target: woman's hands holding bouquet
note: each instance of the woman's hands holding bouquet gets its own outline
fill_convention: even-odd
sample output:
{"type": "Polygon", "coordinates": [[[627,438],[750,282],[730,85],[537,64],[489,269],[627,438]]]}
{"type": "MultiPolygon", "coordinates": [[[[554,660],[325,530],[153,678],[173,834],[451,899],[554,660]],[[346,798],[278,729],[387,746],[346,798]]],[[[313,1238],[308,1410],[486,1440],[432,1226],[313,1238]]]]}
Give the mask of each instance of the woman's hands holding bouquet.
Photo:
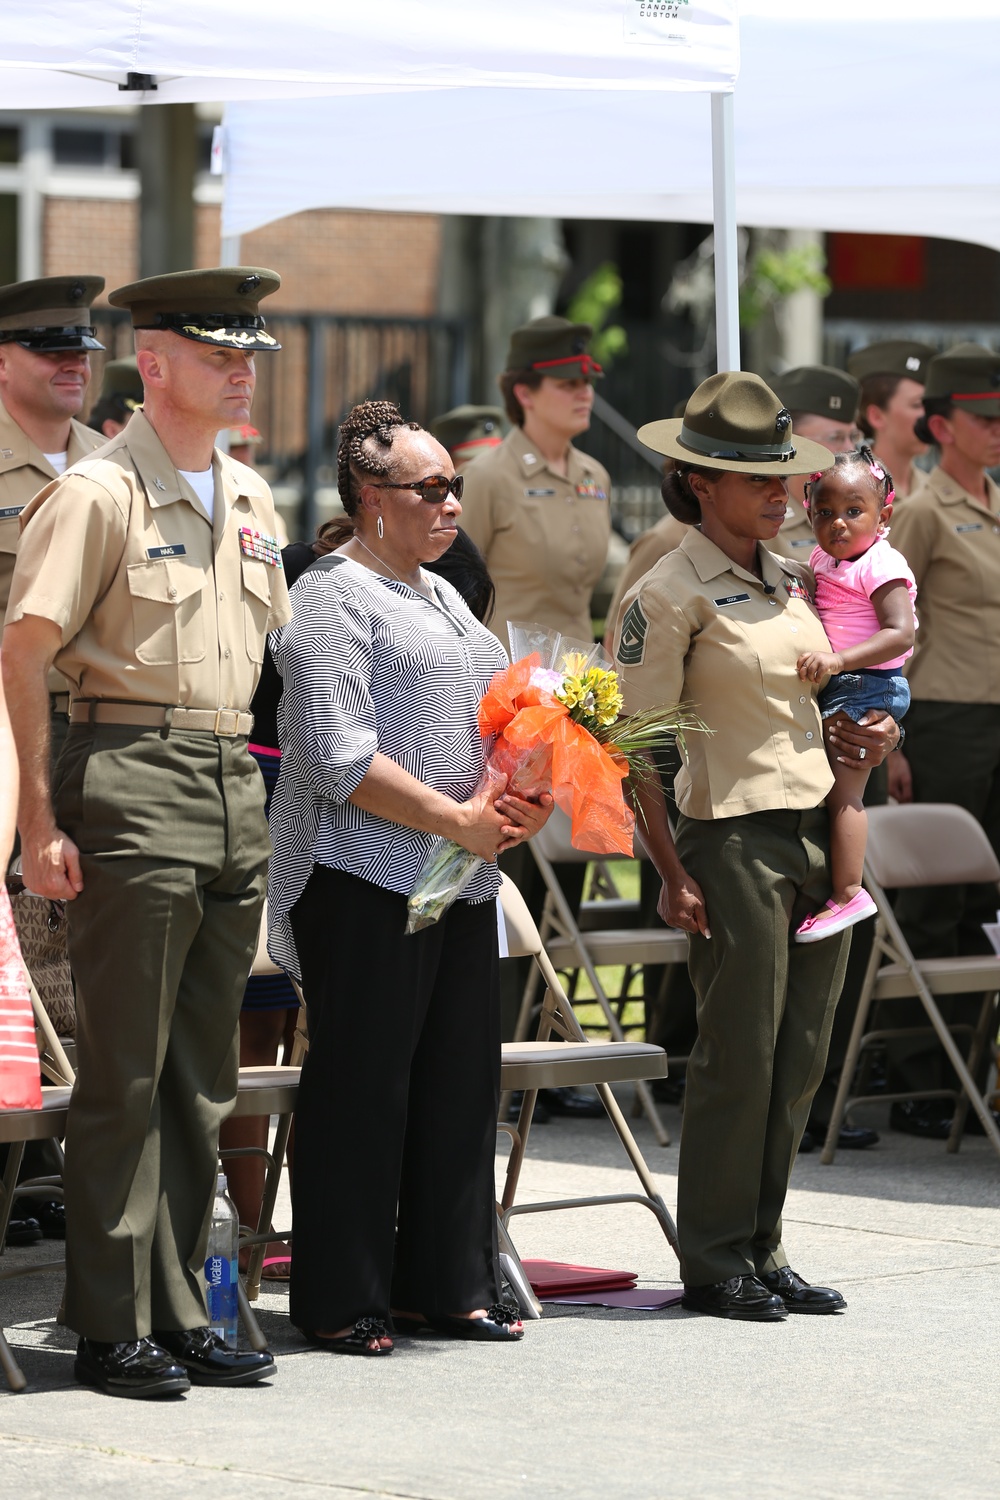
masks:
{"type": "Polygon", "coordinates": [[[455,842],[484,860],[489,860],[533,836],[545,825],[554,804],[551,794],[543,792],[533,801],[506,791],[506,778],[493,771],[489,784],[455,809],[456,826],[451,836],[455,842]]]}

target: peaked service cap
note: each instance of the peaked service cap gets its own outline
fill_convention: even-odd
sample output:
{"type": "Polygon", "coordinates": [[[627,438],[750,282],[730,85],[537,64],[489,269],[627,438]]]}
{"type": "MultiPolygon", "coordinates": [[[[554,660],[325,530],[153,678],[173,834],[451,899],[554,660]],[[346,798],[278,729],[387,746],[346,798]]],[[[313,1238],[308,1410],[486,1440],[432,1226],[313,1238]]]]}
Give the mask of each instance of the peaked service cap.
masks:
{"type": "Polygon", "coordinates": [[[103,276],[51,276],[0,287],[0,342],[14,342],[27,349],[43,353],[76,350],[101,350],[105,347],[96,337],[90,316],[90,305],[106,285],[103,276]]]}
{"type": "Polygon", "coordinates": [[[882,340],[857,350],[848,357],[846,370],[860,382],[873,375],[898,375],[924,385],[926,379],[927,365],[936,352],[933,346],[913,340],[882,340]]]}
{"type": "Polygon", "coordinates": [[[559,379],[595,378],[603,376],[602,367],[586,350],[593,333],[592,325],[575,323],[553,314],[535,319],[512,332],[505,370],[511,372],[529,369],[559,379]]]}
{"type": "Polygon", "coordinates": [[[1000,355],[983,346],[969,342],[963,342],[936,356],[929,363],[924,396],[925,400],[944,398],[978,415],[989,417],[1000,416],[1000,355]]]}
{"type": "Polygon", "coordinates": [[[504,413],[497,407],[467,404],[456,407],[433,419],[429,427],[431,434],[449,450],[467,445],[474,445],[486,447],[499,445],[503,436],[504,413]]]}
{"type": "Polygon", "coordinates": [[[808,413],[846,423],[853,423],[857,414],[860,392],[858,381],[843,371],[832,367],[817,365],[796,367],[785,372],[774,380],[774,388],[787,408],[803,414],[808,413]]]}
{"type": "Polygon", "coordinates": [[[129,309],[135,330],[168,330],[193,341],[248,351],[281,349],[278,341],[265,331],[265,320],[259,313],[259,301],[278,290],[281,278],[275,271],[252,267],[225,267],[165,274],[132,283],[108,294],[111,305],[129,309]]]}
{"type": "Polygon", "coordinates": [[[818,442],[794,438],[790,414],[776,395],[759,376],[748,372],[721,372],[702,382],[689,399],[682,419],[666,419],[647,424],[638,430],[639,440],[654,451],[700,467],[747,474],[791,476],[826,470],[834,465],[834,455],[818,442]]]}

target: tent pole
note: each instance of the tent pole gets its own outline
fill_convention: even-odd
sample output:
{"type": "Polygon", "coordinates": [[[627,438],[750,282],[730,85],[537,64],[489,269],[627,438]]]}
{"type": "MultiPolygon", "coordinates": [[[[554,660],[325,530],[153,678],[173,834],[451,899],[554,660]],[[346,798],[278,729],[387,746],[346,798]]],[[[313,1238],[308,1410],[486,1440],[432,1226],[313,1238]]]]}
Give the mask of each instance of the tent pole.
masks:
{"type": "Polygon", "coordinates": [[[241,245],[240,236],[225,236],[221,239],[220,252],[220,266],[236,266],[240,265],[241,245]]]}
{"type": "Polygon", "coordinates": [[[729,93],[711,93],[713,196],[714,220],[717,367],[721,371],[740,369],[738,251],[735,194],[734,123],[734,95],[729,93]]]}

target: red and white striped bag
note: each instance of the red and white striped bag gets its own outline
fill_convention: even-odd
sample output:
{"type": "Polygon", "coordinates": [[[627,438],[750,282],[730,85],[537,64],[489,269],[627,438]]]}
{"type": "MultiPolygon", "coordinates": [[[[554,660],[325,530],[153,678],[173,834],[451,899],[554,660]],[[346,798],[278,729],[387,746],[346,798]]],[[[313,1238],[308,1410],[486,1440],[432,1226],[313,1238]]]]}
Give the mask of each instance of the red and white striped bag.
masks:
{"type": "Polygon", "coordinates": [[[42,1104],[39,1060],[31,1002],[26,972],[21,955],[6,887],[0,881],[0,1109],[40,1109],[42,1104]]]}

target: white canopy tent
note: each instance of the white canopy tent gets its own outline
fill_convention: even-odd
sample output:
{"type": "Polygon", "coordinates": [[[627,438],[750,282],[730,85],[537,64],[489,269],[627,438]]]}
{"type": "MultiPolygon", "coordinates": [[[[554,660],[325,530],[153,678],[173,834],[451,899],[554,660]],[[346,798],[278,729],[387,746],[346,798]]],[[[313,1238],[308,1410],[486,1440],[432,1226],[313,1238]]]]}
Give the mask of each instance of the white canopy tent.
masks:
{"type": "MultiPolygon", "coordinates": [[[[1000,0],[836,0],[740,0],[741,68],[735,95],[736,218],[743,225],[925,234],[974,241],[1000,249],[1000,155],[996,147],[995,111],[1000,79],[1000,0]]],[[[702,105],[687,93],[656,94],[637,87],[611,96],[574,87],[558,89],[471,88],[416,97],[405,94],[290,101],[281,105],[233,104],[226,110],[226,171],[223,234],[234,236],[303,208],[332,207],[709,222],[713,217],[713,156],[702,105]]]]}
{"type": "MultiPolygon", "coordinates": [[[[204,100],[272,100],[347,94],[354,105],[375,97],[441,109],[441,99],[422,90],[524,90],[537,95],[582,91],[608,120],[628,95],[649,92],[662,100],[675,91],[712,93],[712,134],[716,159],[717,304],[718,342],[722,367],[739,367],[736,232],[733,215],[732,94],[739,63],[737,0],[545,0],[427,0],[383,0],[376,6],[350,0],[213,0],[103,0],[99,7],[81,7],[78,0],[7,0],[0,37],[0,97],[6,109],[204,100]]],[[[343,201],[331,184],[332,203],[343,201]]]]}

